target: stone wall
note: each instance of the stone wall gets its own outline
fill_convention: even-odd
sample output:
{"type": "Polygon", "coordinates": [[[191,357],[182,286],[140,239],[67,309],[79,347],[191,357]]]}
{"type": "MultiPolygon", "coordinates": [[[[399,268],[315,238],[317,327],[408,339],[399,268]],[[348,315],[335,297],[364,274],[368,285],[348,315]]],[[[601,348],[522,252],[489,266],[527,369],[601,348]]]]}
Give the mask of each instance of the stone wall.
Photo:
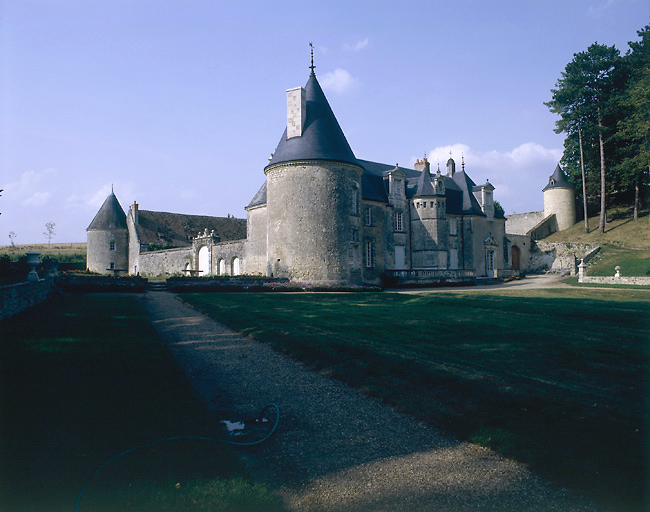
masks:
{"type": "Polygon", "coordinates": [[[353,229],[360,233],[361,192],[361,176],[364,171],[361,167],[344,163],[323,161],[318,163],[306,161],[275,165],[266,168],[267,185],[268,237],[268,256],[271,275],[275,277],[284,277],[300,282],[359,283],[361,276],[356,276],[350,271],[354,262],[350,260],[349,252],[353,229]]]}
{"type": "Polygon", "coordinates": [[[536,212],[532,212],[519,214],[514,214],[506,216],[506,233],[508,234],[525,235],[538,224],[544,220],[545,216],[543,211],[536,212]]]}
{"type": "Polygon", "coordinates": [[[542,272],[546,271],[559,272],[569,272],[573,274],[577,273],[577,265],[581,259],[587,261],[596,254],[600,247],[595,244],[585,244],[566,242],[556,242],[536,241],[531,252],[531,259],[528,267],[528,271],[533,272],[542,272]]]}
{"type": "Polygon", "coordinates": [[[577,281],[580,283],[614,284],[621,285],[639,285],[650,286],[650,277],[626,277],[622,276],[618,277],[614,276],[606,276],[602,277],[594,276],[583,276],[577,281]]]}
{"type": "Polygon", "coordinates": [[[183,274],[187,264],[189,263],[191,269],[193,264],[192,247],[181,248],[147,252],[140,253],[139,260],[138,273],[143,276],[156,276],[178,274],[183,274]]]}
{"type": "Polygon", "coordinates": [[[43,302],[53,294],[55,288],[53,279],[42,279],[37,282],[26,282],[0,287],[0,321],[13,316],[27,309],[43,302]]]}

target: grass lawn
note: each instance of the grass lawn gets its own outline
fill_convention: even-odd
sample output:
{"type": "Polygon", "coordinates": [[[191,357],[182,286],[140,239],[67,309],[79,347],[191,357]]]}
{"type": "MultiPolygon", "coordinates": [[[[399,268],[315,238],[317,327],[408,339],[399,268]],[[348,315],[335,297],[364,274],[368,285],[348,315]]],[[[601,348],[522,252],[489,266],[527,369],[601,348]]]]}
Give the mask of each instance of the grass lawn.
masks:
{"type": "Polygon", "coordinates": [[[615,273],[615,267],[620,265],[621,271],[621,275],[627,277],[631,276],[644,277],[650,276],[650,250],[636,250],[623,248],[609,244],[603,244],[599,252],[596,256],[589,264],[587,275],[592,276],[613,276],[615,273]]]}
{"type": "Polygon", "coordinates": [[[650,292],[630,290],[593,291],[581,289],[487,292],[465,291],[424,294],[185,294],[182,299],[238,330],[269,343],[288,354],[455,435],[493,448],[508,456],[525,462],[540,474],[564,486],[568,486],[618,510],[646,510],[648,481],[648,368],[650,337],[650,292]]]}
{"type": "Polygon", "coordinates": [[[173,436],[220,436],[203,405],[193,392],[182,371],[159,340],[134,296],[58,296],[41,305],[0,323],[0,338],[3,347],[0,363],[0,485],[0,510],[41,512],[74,511],[78,494],[87,483],[78,511],[201,511],[281,510],[264,488],[246,480],[236,456],[220,441],[179,440],[163,442],[131,452],[117,459],[91,479],[94,472],[113,457],[132,448],[173,436]]]}

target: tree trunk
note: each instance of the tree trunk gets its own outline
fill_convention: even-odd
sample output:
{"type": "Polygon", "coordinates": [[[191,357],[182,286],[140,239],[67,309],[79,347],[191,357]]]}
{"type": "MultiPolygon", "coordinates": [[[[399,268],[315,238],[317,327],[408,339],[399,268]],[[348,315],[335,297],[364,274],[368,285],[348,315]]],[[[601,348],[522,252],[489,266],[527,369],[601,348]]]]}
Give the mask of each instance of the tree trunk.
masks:
{"type": "Polygon", "coordinates": [[[584,221],[585,233],[589,233],[588,212],[587,200],[586,191],[586,181],[584,164],[583,147],[581,131],[581,127],[579,125],[578,127],[581,165],[582,181],[583,208],[584,212],[584,221]]]}
{"type": "Polygon", "coordinates": [[[601,193],[600,204],[599,233],[604,233],[606,228],[606,174],[605,157],[603,136],[602,132],[603,128],[600,107],[598,107],[597,111],[599,134],[600,160],[601,193]]]}
{"type": "Polygon", "coordinates": [[[639,175],[635,181],[635,186],[634,209],[634,214],[633,216],[634,220],[638,220],[638,215],[640,203],[640,181],[641,179],[639,175]]]}

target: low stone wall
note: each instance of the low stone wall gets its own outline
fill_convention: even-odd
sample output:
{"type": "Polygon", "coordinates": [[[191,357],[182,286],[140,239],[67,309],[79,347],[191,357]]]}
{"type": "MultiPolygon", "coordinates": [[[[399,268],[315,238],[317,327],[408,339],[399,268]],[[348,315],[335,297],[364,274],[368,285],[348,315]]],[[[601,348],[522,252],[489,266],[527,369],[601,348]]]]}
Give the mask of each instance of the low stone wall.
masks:
{"type": "Polygon", "coordinates": [[[610,284],[623,285],[637,285],[650,286],[650,277],[640,277],[606,276],[602,277],[594,276],[585,276],[579,277],[578,282],[581,283],[610,284]]]}
{"type": "Polygon", "coordinates": [[[37,282],[26,282],[0,287],[0,321],[13,316],[27,309],[43,302],[53,294],[55,289],[55,281],[52,279],[42,279],[37,282]]]}
{"type": "Polygon", "coordinates": [[[577,271],[577,266],[580,260],[587,261],[597,253],[600,248],[597,244],[586,244],[567,242],[556,242],[536,241],[533,248],[531,255],[530,263],[528,267],[528,272],[543,272],[547,271],[556,272],[560,272],[567,271],[574,275],[577,271]]]}

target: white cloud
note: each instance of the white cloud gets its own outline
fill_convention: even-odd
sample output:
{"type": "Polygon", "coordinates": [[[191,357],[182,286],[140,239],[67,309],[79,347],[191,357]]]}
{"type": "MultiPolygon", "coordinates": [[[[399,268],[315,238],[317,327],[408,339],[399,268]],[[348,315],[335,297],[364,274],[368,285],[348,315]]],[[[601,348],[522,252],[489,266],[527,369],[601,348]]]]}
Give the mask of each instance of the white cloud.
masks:
{"type": "Polygon", "coordinates": [[[58,172],[54,169],[46,169],[40,172],[34,171],[24,172],[17,181],[9,183],[4,187],[5,191],[4,196],[8,201],[16,201],[24,204],[25,202],[33,199],[38,194],[49,194],[56,184],[57,176],[58,172]]]}
{"type": "MultiPolygon", "coordinates": [[[[439,161],[441,172],[446,173],[446,163],[450,156],[456,161],[456,171],[461,171],[461,161],[464,157],[465,170],[475,183],[479,184],[489,180],[495,188],[495,198],[504,208],[507,214],[542,210],[543,206],[543,196],[541,191],[548,181],[562,155],[562,149],[550,149],[529,141],[509,151],[490,150],[479,151],[461,143],[437,147],[429,152],[428,159],[432,166],[432,170],[436,170],[439,161]]],[[[416,162],[414,156],[411,162],[416,162]]]]}
{"type": "Polygon", "coordinates": [[[368,47],[369,43],[369,40],[370,39],[366,38],[356,43],[351,45],[349,44],[344,44],[344,49],[349,50],[357,52],[368,47]]]}
{"type": "Polygon", "coordinates": [[[325,73],[319,80],[322,86],[325,90],[332,91],[339,94],[349,93],[355,90],[358,86],[359,82],[356,78],[352,77],[348,71],[339,68],[332,72],[325,73]]]}
{"type": "Polygon", "coordinates": [[[37,192],[20,202],[25,206],[30,206],[37,207],[46,204],[49,200],[51,196],[51,192],[37,192]]]}

